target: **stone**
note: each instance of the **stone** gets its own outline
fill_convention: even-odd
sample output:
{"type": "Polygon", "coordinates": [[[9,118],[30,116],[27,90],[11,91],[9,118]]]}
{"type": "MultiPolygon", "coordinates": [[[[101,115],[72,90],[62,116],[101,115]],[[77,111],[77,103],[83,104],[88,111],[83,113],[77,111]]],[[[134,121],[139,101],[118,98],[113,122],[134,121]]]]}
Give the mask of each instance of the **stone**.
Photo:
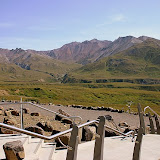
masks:
{"type": "Polygon", "coordinates": [[[58,115],[56,115],[55,118],[55,120],[60,121],[62,120],[62,117],[58,115]]]}
{"type": "Polygon", "coordinates": [[[126,123],[128,122],[121,122],[117,125],[120,127],[128,127],[130,126],[126,123]]]}
{"type": "Polygon", "coordinates": [[[17,116],[21,115],[20,114],[17,110],[12,110],[10,111],[12,115],[17,116]]]}
{"type": "Polygon", "coordinates": [[[36,126],[29,126],[31,127],[26,127],[25,130],[26,130],[37,133],[43,135],[44,134],[44,130],[40,127],[36,126]]]}
{"type": "Polygon", "coordinates": [[[33,112],[35,113],[31,113],[31,116],[40,116],[40,113],[38,112],[33,112]]]}
{"type": "Polygon", "coordinates": [[[4,109],[5,108],[1,106],[0,109],[1,110],[3,111],[4,109]]]}
{"type": "Polygon", "coordinates": [[[63,146],[60,142],[61,141],[64,145],[68,145],[69,143],[70,138],[71,134],[72,133],[67,133],[67,134],[60,136],[58,140],[58,138],[55,139],[55,142],[57,142],[57,146],[63,146]],[[60,141],[59,140],[60,138],[60,141]]]}
{"type": "Polygon", "coordinates": [[[45,123],[44,122],[39,122],[36,124],[39,128],[40,126],[44,131],[45,123]]]}
{"type": "Polygon", "coordinates": [[[95,139],[96,131],[96,127],[92,126],[85,126],[84,128],[83,126],[82,133],[82,141],[90,141],[95,139]]]}
{"type": "Polygon", "coordinates": [[[44,129],[44,131],[48,132],[52,132],[53,131],[53,127],[49,121],[48,120],[45,124],[44,129]]]}
{"type": "Polygon", "coordinates": [[[61,109],[59,109],[58,112],[63,115],[67,117],[71,117],[70,116],[68,113],[61,109]]]}
{"type": "MultiPolygon", "coordinates": [[[[67,134],[60,136],[60,139],[64,145],[68,145],[70,139],[71,133],[67,133],[67,134]]],[[[57,139],[56,137],[55,142],[57,142],[57,146],[60,147],[58,146],[63,146],[59,141],[58,137],[57,139]]],[[[52,135],[56,134],[62,131],[54,130],[52,132],[52,135]]]]}
{"type": "Polygon", "coordinates": [[[31,113],[30,112],[29,108],[23,108],[23,113],[27,114],[31,113]]]}
{"type": "Polygon", "coordinates": [[[130,131],[135,131],[135,133],[138,133],[138,127],[132,126],[131,126],[124,128],[124,131],[122,132],[126,133],[130,131]]]}
{"type": "MultiPolygon", "coordinates": [[[[113,116],[107,115],[104,116],[106,120],[113,120],[112,117],[113,116]]],[[[97,118],[100,119],[100,116],[97,118]]]]}
{"type": "Polygon", "coordinates": [[[11,116],[11,112],[6,110],[5,112],[4,110],[4,115],[7,116],[11,116]]]}
{"type": "Polygon", "coordinates": [[[60,132],[62,132],[57,130],[52,130],[52,135],[56,134],[60,132]]]}
{"type": "Polygon", "coordinates": [[[63,123],[72,124],[72,121],[70,119],[64,118],[60,121],[63,123]]]}
{"type": "Polygon", "coordinates": [[[115,132],[107,130],[105,130],[105,137],[117,136],[117,134],[115,132]]]}
{"type": "Polygon", "coordinates": [[[17,122],[12,116],[11,118],[5,117],[3,121],[3,123],[10,125],[16,125],[17,123],[17,122]]]}
{"type": "Polygon", "coordinates": [[[3,147],[6,157],[7,160],[21,160],[25,158],[24,148],[22,142],[20,140],[16,140],[18,141],[8,142],[3,145],[3,147]]]}
{"type": "Polygon", "coordinates": [[[15,134],[15,131],[14,131],[4,128],[1,127],[0,130],[0,134],[15,134]]]}

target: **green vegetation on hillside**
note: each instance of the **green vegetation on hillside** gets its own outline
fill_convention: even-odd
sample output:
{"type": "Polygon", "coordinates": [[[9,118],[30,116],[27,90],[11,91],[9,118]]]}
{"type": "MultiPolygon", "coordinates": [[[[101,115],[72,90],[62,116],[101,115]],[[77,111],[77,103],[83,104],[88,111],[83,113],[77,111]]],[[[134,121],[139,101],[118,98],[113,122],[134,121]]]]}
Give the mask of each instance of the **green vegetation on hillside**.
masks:
{"type": "Polygon", "coordinates": [[[140,103],[144,107],[149,105],[160,114],[160,85],[145,85],[126,83],[90,83],[82,84],[84,83],[78,84],[61,84],[31,83],[0,83],[0,97],[2,101],[3,99],[10,100],[20,100],[20,96],[26,101],[36,101],[40,103],[50,103],[67,105],[69,104],[73,104],[89,106],[100,106],[111,107],[120,109],[121,108],[127,109],[126,105],[128,101],[133,101],[132,110],[135,111],[137,103],[140,103]]]}
{"type": "Polygon", "coordinates": [[[122,81],[138,79],[146,80],[147,79],[154,79],[155,81],[160,79],[160,46],[152,40],[149,40],[134,46],[126,50],[115,55],[104,58],[96,62],[89,64],[78,69],[72,72],[71,72],[65,76],[63,82],[65,83],[82,82],[86,80],[88,82],[96,82],[101,79],[106,80],[107,83],[110,79],[121,79],[122,81]]]}

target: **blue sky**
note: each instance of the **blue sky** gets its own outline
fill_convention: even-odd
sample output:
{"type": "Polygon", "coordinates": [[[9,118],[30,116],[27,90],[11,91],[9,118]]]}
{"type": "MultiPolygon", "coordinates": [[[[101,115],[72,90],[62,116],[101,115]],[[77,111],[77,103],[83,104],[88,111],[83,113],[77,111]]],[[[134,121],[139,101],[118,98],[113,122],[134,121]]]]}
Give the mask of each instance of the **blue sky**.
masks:
{"type": "Polygon", "coordinates": [[[159,8],[160,4],[160,0],[133,0],[135,1],[127,0],[59,0],[0,0],[0,48],[9,48],[7,49],[17,48],[41,50],[48,50],[58,48],[65,44],[73,41],[77,41],[81,42],[85,40],[90,40],[96,38],[100,40],[114,40],[118,38],[123,36],[132,35],[137,37],[143,35],[150,36],[155,38],[160,39],[160,10],[159,8]]]}

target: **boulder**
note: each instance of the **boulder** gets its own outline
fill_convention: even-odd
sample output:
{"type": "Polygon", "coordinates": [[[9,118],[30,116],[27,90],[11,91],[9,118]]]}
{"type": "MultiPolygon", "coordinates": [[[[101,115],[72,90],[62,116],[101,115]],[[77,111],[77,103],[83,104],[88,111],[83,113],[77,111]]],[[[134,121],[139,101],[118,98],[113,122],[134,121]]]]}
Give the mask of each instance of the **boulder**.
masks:
{"type": "Polygon", "coordinates": [[[0,110],[4,110],[4,106],[3,108],[1,105],[0,110]]]}
{"type": "Polygon", "coordinates": [[[37,133],[43,135],[44,132],[42,128],[35,126],[29,126],[31,127],[26,127],[25,130],[26,130],[37,133]]]}
{"type": "MultiPolygon", "coordinates": [[[[11,118],[5,117],[3,121],[3,123],[10,125],[16,125],[17,123],[17,122],[12,116],[11,118]]],[[[17,134],[17,132],[16,131],[8,130],[10,129],[0,128],[0,134],[17,134]]]]}
{"type": "Polygon", "coordinates": [[[61,109],[59,109],[58,112],[63,115],[67,117],[71,117],[70,116],[68,113],[61,109]]]}
{"type": "Polygon", "coordinates": [[[9,142],[5,143],[3,146],[3,147],[6,157],[7,160],[21,160],[25,158],[24,148],[22,142],[18,140],[17,141],[9,142]]]}
{"type": "Polygon", "coordinates": [[[0,134],[16,134],[17,132],[4,128],[1,127],[0,130],[0,134]]]}
{"type": "MultiPolygon", "coordinates": [[[[68,145],[70,139],[71,133],[67,133],[67,134],[60,136],[60,140],[61,140],[63,144],[68,145]]],[[[58,138],[56,138],[55,141],[57,142],[57,146],[63,146],[60,142],[58,138]]],[[[54,130],[52,132],[52,135],[56,134],[62,131],[54,130]]]]}
{"type": "Polygon", "coordinates": [[[125,128],[124,133],[126,133],[130,131],[136,131],[134,132],[138,133],[138,127],[132,126],[127,127],[125,128]]]}
{"type": "Polygon", "coordinates": [[[117,136],[117,134],[115,132],[107,130],[105,130],[105,137],[117,136]]]}
{"type": "Polygon", "coordinates": [[[55,120],[61,121],[63,117],[58,115],[56,115],[55,118],[55,120]]]}
{"type": "Polygon", "coordinates": [[[53,127],[49,121],[48,120],[45,124],[44,129],[44,131],[48,132],[52,132],[53,131],[53,127]]]}
{"type": "Polygon", "coordinates": [[[31,116],[40,116],[40,113],[38,112],[35,112],[31,113],[31,116]]]}
{"type": "Polygon", "coordinates": [[[70,138],[71,134],[72,133],[68,133],[64,135],[63,135],[58,138],[58,136],[55,140],[56,143],[57,141],[57,146],[63,146],[60,142],[61,141],[64,145],[68,145],[69,143],[70,138]],[[60,141],[59,140],[60,138],[60,141]]]}
{"type": "Polygon", "coordinates": [[[3,123],[10,125],[16,125],[17,123],[17,122],[13,117],[7,118],[9,117],[5,117],[3,121],[3,123]]]}
{"type": "Polygon", "coordinates": [[[70,119],[64,118],[60,121],[63,123],[72,124],[72,121],[70,119]]]}
{"type": "Polygon", "coordinates": [[[62,131],[56,130],[52,130],[52,135],[56,134],[62,131]]]}
{"type": "Polygon", "coordinates": [[[44,131],[45,123],[44,122],[39,122],[36,124],[39,128],[40,126],[44,131]]]}
{"type": "Polygon", "coordinates": [[[123,113],[124,111],[123,110],[119,110],[118,113],[123,113]]]}
{"type": "Polygon", "coordinates": [[[117,125],[120,127],[128,127],[130,126],[126,123],[128,122],[121,122],[117,125]]]}
{"type": "Polygon", "coordinates": [[[84,128],[83,126],[82,133],[82,141],[90,141],[95,139],[96,131],[96,127],[92,126],[85,126],[84,128]]]}
{"type": "Polygon", "coordinates": [[[31,113],[30,112],[29,108],[23,108],[23,113],[27,114],[31,113]]]}
{"type": "MultiPolygon", "coordinates": [[[[104,116],[106,120],[113,120],[112,117],[113,116],[107,115],[104,116]]],[[[98,118],[99,120],[101,116],[99,116],[98,118]]]]}
{"type": "Polygon", "coordinates": [[[8,110],[4,111],[4,115],[7,116],[11,116],[11,111],[6,111],[8,110]]]}
{"type": "Polygon", "coordinates": [[[12,115],[17,116],[21,115],[20,114],[17,110],[12,110],[10,111],[12,115]]]}

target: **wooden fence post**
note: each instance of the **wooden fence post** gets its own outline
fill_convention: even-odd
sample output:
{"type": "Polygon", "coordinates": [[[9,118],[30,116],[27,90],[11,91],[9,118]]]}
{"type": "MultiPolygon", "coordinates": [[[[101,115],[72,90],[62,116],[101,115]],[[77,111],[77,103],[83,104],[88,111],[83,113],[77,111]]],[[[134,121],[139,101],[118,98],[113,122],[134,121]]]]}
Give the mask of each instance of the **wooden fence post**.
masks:
{"type": "Polygon", "coordinates": [[[105,117],[103,116],[101,116],[100,119],[97,131],[97,133],[95,141],[94,153],[94,157],[93,160],[103,160],[103,156],[104,144],[104,139],[105,127],[104,129],[105,125],[104,127],[105,123],[105,117]]]}
{"type": "Polygon", "coordinates": [[[137,137],[135,143],[133,154],[133,159],[131,160],[139,160],[140,158],[141,144],[143,136],[143,129],[141,128],[139,128],[137,137]]]}
{"type": "Polygon", "coordinates": [[[78,143],[78,128],[74,123],[73,128],[73,130],[72,130],[70,139],[68,148],[66,160],[76,160],[77,159],[77,155],[78,143]]]}
{"type": "Polygon", "coordinates": [[[148,112],[150,124],[151,134],[155,134],[155,131],[153,121],[151,116],[149,112],[148,112]]]}
{"type": "Polygon", "coordinates": [[[140,128],[142,128],[144,136],[145,134],[145,126],[143,114],[141,107],[141,105],[139,103],[137,107],[138,109],[139,116],[140,122],[140,128]]]}
{"type": "Polygon", "coordinates": [[[157,131],[157,134],[160,134],[160,127],[159,120],[157,116],[158,115],[155,115],[155,119],[157,131]]]}

